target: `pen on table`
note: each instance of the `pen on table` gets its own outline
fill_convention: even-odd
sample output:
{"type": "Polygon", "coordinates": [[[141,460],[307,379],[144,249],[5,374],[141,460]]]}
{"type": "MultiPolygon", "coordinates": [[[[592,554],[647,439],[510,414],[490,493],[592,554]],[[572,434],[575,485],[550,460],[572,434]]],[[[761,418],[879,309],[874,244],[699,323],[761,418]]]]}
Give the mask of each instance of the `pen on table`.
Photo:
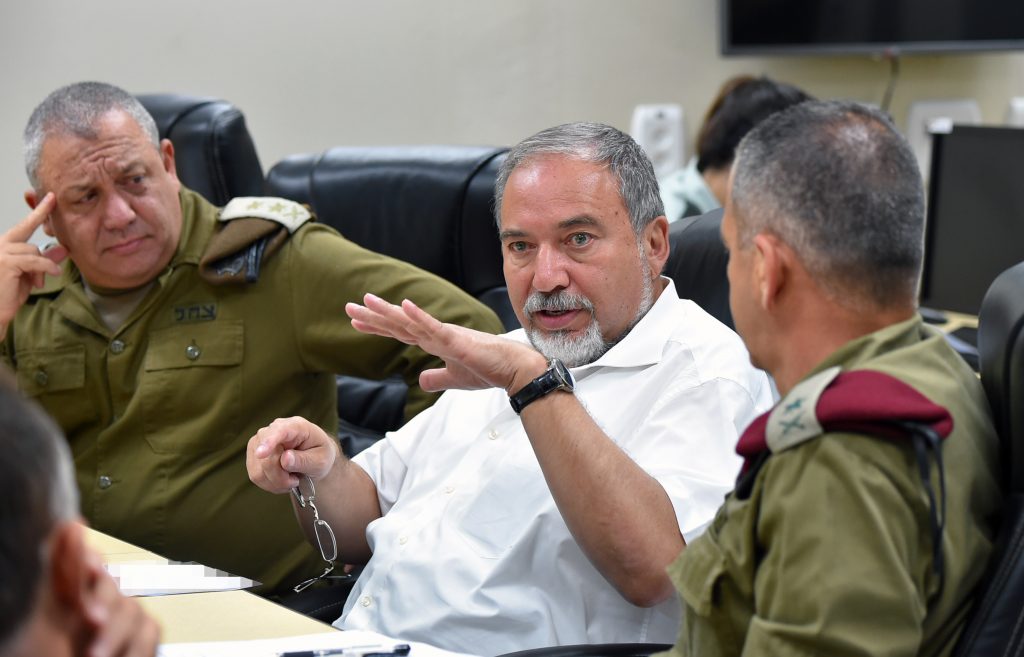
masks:
{"type": "Polygon", "coordinates": [[[392,646],[376,645],[353,646],[325,649],[287,652],[278,653],[278,657],[325,657],[347,655],[358,655],[362,657],[404,657],[408,655],[411,649],[408,644],[396,644],[392,646]]]}

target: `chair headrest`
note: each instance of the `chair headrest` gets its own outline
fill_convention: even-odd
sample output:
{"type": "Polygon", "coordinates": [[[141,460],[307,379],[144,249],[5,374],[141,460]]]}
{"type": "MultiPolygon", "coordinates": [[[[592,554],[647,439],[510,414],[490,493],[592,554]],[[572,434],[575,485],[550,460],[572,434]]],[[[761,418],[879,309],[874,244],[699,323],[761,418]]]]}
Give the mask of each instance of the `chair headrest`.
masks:
{"type": "Polygon", "coordinates": [[[504,284],[500,246],[493,214],[493,186],[497,171],[504,156],[505,148],[446,146],[413,146],[405,147],[336,147],[319,154],[292,155],[273,166],[267,177],[268,193],[309,204],[321,222],[331,225],[349,239],[364,247],[411,263],[451,281],[474,296],[504,284]]]}
{"type": "Polygon", "coordinates": [[[1008,465],[1008,482],[1012,491],[1024,491],[1024,405],[1020,404],[1024,396],[1024,261],[1006,270],[995,279],[983,299],[979,316],[978,344],[981,379],[991,406],[996,427],[1003,449],[1004,462],[1008,465]]]}
{"type": "Polygon", "coordinates": [[[236,196],[263,196],[263,171],[252,139],[248,131],[242,112],[229,102],[212,98],[173,94],[143,94],[136,96],[154,118],[161,138],[170,139],[174,146],[178,177],[188,187],[199,193],[215,205],[222,206],[236,196]]]}

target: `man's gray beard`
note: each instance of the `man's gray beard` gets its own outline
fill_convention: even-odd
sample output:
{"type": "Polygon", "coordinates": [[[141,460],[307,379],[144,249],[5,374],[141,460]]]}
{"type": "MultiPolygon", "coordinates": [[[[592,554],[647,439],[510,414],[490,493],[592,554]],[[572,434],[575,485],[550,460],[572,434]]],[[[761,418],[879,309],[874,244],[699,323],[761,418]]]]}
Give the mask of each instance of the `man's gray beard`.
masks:
{"type": "Polygon", "coordinates": [[[531,319],[533,313],[540,310],[568,310],[581,309],[590,312],[590,321],[581,335],[575,336],[568,330],[544,332],[535,328],[531,322],[525,329],[531,344],[548,359],[557,358],[569,367],[576,367],[594,362],[625,337],[650,309],[654,302],[654,294],[650,268],[646,258],[641,256],[643,283],[642,293],[638,310],[633,320],[621,334],[611,341],[607,341],[603,338],[601,329],[595,317],[593,303],[585,296],[561,291],[547,294],[536,291],[530,294],[524,306],[524,316],[531,319]]]}

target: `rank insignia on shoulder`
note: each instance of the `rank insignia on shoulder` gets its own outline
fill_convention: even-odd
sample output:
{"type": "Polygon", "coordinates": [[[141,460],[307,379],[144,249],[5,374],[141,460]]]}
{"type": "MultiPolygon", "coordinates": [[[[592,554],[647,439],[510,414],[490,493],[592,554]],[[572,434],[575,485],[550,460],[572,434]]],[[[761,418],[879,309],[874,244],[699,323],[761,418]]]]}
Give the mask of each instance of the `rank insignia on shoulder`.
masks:
{"type": "Polygon", "coordinates": [[[219,221],[226,222],[236,219],[254,217],[276,222],[284,226],[292,233],[313,217],[310,211],[303,205],[286,199],[273,197],[238,197],[231,200],[222,210],[219,217],[219,221]]]}

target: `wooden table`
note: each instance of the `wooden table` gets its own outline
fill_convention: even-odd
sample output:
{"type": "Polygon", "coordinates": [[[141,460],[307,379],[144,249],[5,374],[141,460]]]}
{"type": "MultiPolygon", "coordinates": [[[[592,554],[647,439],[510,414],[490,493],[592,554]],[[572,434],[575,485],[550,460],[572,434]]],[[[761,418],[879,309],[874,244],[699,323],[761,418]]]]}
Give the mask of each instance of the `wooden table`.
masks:
{"type": "MultiPolygon", "coordinates": [[[[333,627],[298,613],[243,590],[194,593],[138,598],[143,607],[160,622],[163,629],[162,642],[169,643],[232,640],[266,639],[336,631],[333,627]]],[[[91,529],[86,529],[87,543],[101,555],[106,563],[144,562],[148,561],[163,562],[167,560],[149,551],[91,529]]]]}

